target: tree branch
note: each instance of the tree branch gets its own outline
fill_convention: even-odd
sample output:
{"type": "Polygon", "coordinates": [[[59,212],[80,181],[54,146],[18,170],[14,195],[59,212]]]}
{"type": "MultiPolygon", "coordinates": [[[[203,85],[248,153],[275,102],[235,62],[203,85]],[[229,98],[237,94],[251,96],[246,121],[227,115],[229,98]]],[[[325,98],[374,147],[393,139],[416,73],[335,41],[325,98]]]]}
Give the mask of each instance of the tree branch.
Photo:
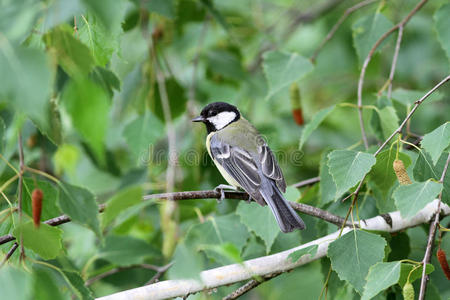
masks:
{"type": "Polygon", "coordinates": [[[236,290],[223,298],[222,300],[231,300],[236,299],[241,296],[253,289],[257,287],[264,282],[276,277],[281,274],[283,273],[279,272],[275,272],[277,273],[270,274],[262,277],[260,280],[254,279],[251,280],[244,285],[240,287],[236,290]]]}
{"type": "MultiPolygon", "coordinates": [[[[340,230],[318,239],[294,248],[271,255],[261,257],[245,261],[241,264],[234,264],[204,271],[199,274],[201,281],[190,279],[168,280],[99,298],[99,300],[112,300],[142,298],[163,299],[175,297],[180,297],[201,291],[235,283],[241,281],[250,279],[255,276],[263,276],[280,272],[286,272],[300,266],[321,258],[325,256],[328,249],[328,245],[338,237],[340,230]],[[302,256],[297,262],[293,262],[287,257],[294,251],[308,247],[313,245],[317,245],[318,249],[315,256],[308,255],[302,256]]],[[[369,230],[373,230],[389,232],[396,232],[428,222],[436,212],[439,201],[437,199],[430,203],[415,216],[408,219],[403,219],[398,211],[394,212],[388,214],[390,218],[391,222],[387,223],[383,216],[379,216],[361,221],[362,228],[369,230]]],[[[444,203],[440,208],[444,216],[450,215],[450,207],[444,203]]],[[[348,228],[344,228],[343,235],[353,229],[348,228]]]]}
{"type": "Polygon", "coordinates": [[[13,245],[5,256],[1,264],[0,263],[0,268],[5,264],[14,253],[18,247],[18,243],[14,243],[13,245]]]}
{"type": "MultiPolygon", "coordinates": [[[[19,172],[18,193],[18,202],[19,220],[19,224],[22,224],[23,213],[22,209],[23,191],[23,176],[25,163],[24,162],[23,144],[22,139],[22,135],[20,131],[19,130],[18,137],[19,159],[19,172]]],[[[25,257],[25,251],[23,243],[23,236],[21,232],[20,234],[20,260],[23,260],[25,257]]]]}
{"type": "Polygon", "coordinates": [[[364,61],[361,71],[358,83],[357,97],[358,113],[359,121],[360,123],[361,133],[365,148],[368,149],[368,145],[367,136],[365,131],[363,118],[362,111],[362,92],[365,74],[368,65],[372,57],[376,50],[382,42],[396,30],[400,28],[400,27],[404,27],[414,14],[418,12],[427,1],[428,0],[421,0],[414,8],[405,18],[391,28],[386,32],[378,39],[370,50],[367,56],[364,61]]]}
{"type": "MultiPolygon", "coordinates": [[[[439,223],[440,209],[443,191],[439,195],[438,203],[436,212],[432,223],[429,230],[429,235],[426,249],[424,257],[422,263],[425,267],[430,260],[437,227],[438,223],[439,223]]],[[[426,289],[429,278],[425,271],[423,271],[421,280],[419,296],[418,300],[423,300],[425,297],[426,289]]],[[[442,184],[444,181],[450,161],[450,154],[448,154],[448,157],[442,173],[441,177],[439,181],[442,184]]]]}
{"type": "MultiPolygon", "coordinates": [[[[450,75],[448,75],[423,96],[423,97],[416,101],[414,106],[408,114],[400,125],[383,143],[377,150],[374,154],[375,157],[381,152],[388,143],[392,140],[395,135],[399,134],[417,109],[419,105],[441,86],[450,80],[450,75]]],[[[362,187],[362,185],[367,175],[367,173],[362,179],[354,192],[347,197],[341,201],[344,201],[352,196],[355,196],[353,201],[355,201],[362,187]]]]}
{"type": "Polygon", "coordinates": [[[399,54],[400,46],[402,40],[403,32],[404,27],[401,25],[398,30],[398,34],[395,48],[390,72],[388,81],[388,85],[387,98],[391,100],[392,86],[393,80],[396,68],[398,55],[399,54]]]}
{"type": "Polygon", "coordinates": [[[357,10],[375,2],[379,0],[365,0],[347,9],[344,13],[335,24],[330,31],[317,48],[314,52],[310,59],[314,63],[319,53],[323,48],[326,44],[334,35],[341,25],[351,14],[357,10]]]}

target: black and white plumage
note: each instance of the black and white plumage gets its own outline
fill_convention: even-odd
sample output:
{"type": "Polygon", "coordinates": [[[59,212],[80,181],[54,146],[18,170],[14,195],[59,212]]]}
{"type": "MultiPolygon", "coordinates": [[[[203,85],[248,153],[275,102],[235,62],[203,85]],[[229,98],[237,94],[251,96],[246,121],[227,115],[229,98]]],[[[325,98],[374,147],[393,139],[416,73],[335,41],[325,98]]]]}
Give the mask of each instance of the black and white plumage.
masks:
{"type": "Polygon", "coordinates": [[[282,194],[286,189],[286,184],[281,170],[270,148],[258,132],[246,119],[242,118],[238,109],[234,106],[224,102],[216,102],[208,105],[202,110],[201,115],[192,121],[197,122],[203,122],[206,126],[208,133],[206,144],[210,155],[220,172],[229,184],[243,189],[260,205],[268,204],[273,213],[280,228],[284,232],[290,232],[297,228],[304,229],[306,225],[292,208],[282,194]]]}

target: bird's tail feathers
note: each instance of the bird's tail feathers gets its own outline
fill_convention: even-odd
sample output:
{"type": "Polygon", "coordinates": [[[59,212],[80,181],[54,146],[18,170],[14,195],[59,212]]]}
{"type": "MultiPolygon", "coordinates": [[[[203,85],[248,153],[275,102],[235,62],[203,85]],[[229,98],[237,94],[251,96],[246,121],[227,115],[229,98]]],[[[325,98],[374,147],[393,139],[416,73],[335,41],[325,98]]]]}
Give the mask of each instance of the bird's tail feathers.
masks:
{"type": "Polygon", "coordinates": [[[294,210],[283,196],[274,182],[270,182],[272,188],[270,190],[268,189],[261,190],[261,194],[273,213],[279,226],[282,231],[286,233],[291,232],[297,228],[301,230],[306,228],[305,224],[298,214],[294,210]]]}

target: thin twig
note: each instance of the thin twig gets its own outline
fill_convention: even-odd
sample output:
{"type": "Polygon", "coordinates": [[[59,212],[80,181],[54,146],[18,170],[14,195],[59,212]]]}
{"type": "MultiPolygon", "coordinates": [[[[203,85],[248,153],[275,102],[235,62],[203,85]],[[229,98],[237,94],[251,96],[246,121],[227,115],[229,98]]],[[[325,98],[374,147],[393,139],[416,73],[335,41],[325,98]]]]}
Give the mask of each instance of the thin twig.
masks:
{"type": "Polygon", "coordinates": [[[253,279],[248,282],[244,285],[240,287],[236,290],[228,295],[222,298],[222,300],[233,300],[238,298],[253,289],[257,287],[264,282],[276,277],[284,272],[275,272],[275,273],[261,277],[261,279],[257,280],[258,279],[253,279]]]}
{"type": "Polygon", "coordinates": [[[375,2],[379,0],[365,0],[347,9],[346,10],[333,27],[314,52],[310,59],[314,63],[319,53],[323,48],[328,41],[331,40],[334,35],[341,25],[351,14],[357,10],[375,2]]]}
{"type": "Polygon", "coordinates": [[[358,83],[357,97],[358,113],[359,120],[361,131],[361,133],[365,148],[367,150],[369,146],[368,145],[367,135],[365,130],[364,125],[362,110],[363,109],[362,102],[362,92],[365,75],[366,70],[370,61],[376,50],[385,39],[401,27],[404,27],[407,23],[412,17],[428,0],[421,0],[414,8],[405,18],[391,28],[380,37],[375,43],[370,50],[367,56],[364,61],[361,71],[358,83]]]}
{"type": "Polygon", "coordinates": [[[165,272],[173,263],[163,266],[162,267],[149,264],[139,264],[122,267],[120,267],[114,268],[103,273],[97,275],[85,281],[85,286],[88,286],[97,281],[109,276],[125,270],[136,268],[141,268],[146,269],[153,270],[157,272],[157,274],[161,272],[161,271],[165,272]]]}
{"type": "MultiPolygon", "coordinates": [[[[396,135],[400,133],[408,121],[412,116],[417,109],[420,104],[425,100],[435,91],[444,84],[448,81],[450,80],[450,75],[449,75],[441,81],[436,85],[421,98],[420,99],[416,101],[414,106],[408,114],[400,125],[383,143],[377,150],[374,154],[375,158],[384,148],[394,137],[396,135]]],[[[354,192],[347,197],[342,200],[343,201],[344,201],[352,196],[355,196],[355,200],[356,199],[362,187],[362,185],[367,175],[367,173],[362,179],[354,192]]]]}
{"type": "Polygon", "coordinates": [[[173,262],[170,262],[170,263],[164,266],[158,267],[156,271],[158,272],[145,284],[148,285],[158,282],[159,280],[164,274],[173,264],[173,262]]]}
{"type": "Polygon", "coordinates": [[[392,63],[388,81],[389,82],[388,86],[387,97],[389,99],[391,99],[392,87],[393,80],[396,68],[398,55],[399,54],[400,46],[402,39],[404,26],[402,25],[401,25],[398,30],[398,34],[395,48],[392,63]]]}
{"type": "MultiPolygon", "coordinates": [[[[220,199],[221,193],[215,190],[206,190],[202,191],[190,191],[170,193],[156,194],[149,195],[142,197],[146,200],[153,199],[168,199],[179,200],[202,199],[220,199]]],[[[300,203],[289,201],[289,204],[296,210],[303,213],[316,217],[333,224],[340,226],[344,223],[344,219],[327,211],[320,209],[316,207],[300,203]]],[[[229,199],[242,200],[248,200],[249,196],[247,193],[243,192],[225,191],[225,198],[229,199]]],[[[345,226],[352,226],[352,224],[346,221],[345,226]]]]}
{"type": "MultiPolygon", "coordinates": [[[[429,278],[426,272],[426,265],[430,262],[433,245],[436,231],[438,223],[439,223],[440,209],[443,191],[439,195],[439,200],[436,213],[430,227],[429,232],[428,240],[425,253],[424,258],[422,262],[423,268],[419,296],[418,300],[423,300],[425,297],[426,289],[429,278]]],[[[439,183],[443,183],[449,166],[450,160],[450,154],[448,154],[447,160],[444,167],[439,183]]]]}
{"type": "MultiPolygon", "coordinates": [[[[202,191],[190,191],[147,195],[142,200],[157,199],[171,199],[176,201],[181,200],[206,199],[220,199],[221,193],[215,190],[206,190],[202,191]]],[[[289,201],[292,207],[300,212],[316,217],[320,218],[335,225],[340,226],[343,224],[343,218],[330,213],[324,210],[305,204],[289,201]]],[[[70,216],[62,215],[57,217],[46,220],[44,223],[53,226],[58,226],[65,223],[71,222],[70,216]]],[[[247,193],[243,192],[225,191],[225,198],[239,200],[248,200],[249,197],[247,193]]],[[[14,236],[10,234],[6,235],[0,237],[0,245],[15,240],[14,236]]],[[[107,208],[105,204],[99,204],[99,213],[104,212],[107,208]]],[[[346,226],[350,226],[353,224],[347,223],[346,226]]]]}
{"type": "Polygon", "coordinates": [[[316,177],[315,177],[301,181],[292,185],[293,187],[298,188],[305,186],[311,185],[320,181],[320,177],[318,176],[316,177]]]}
{"type": "Polygon", "coordinates": [[[5,264],[14,253],[18,247],[18,243],[14,243],[13,245],[8,252],[0,265],[0,268],[5,264]]]}
{"type": "MultiPolygon", "coordinates": [[[[23,177],[24,167],[25,165],[24,160],[23,145],[21,132],[19,130],[18,136],[19,158],[19,167],[20,173],[19,171],[18,193],[18,202],[19,220],[19,224],[22,224],[23,213],[22,209],[23,187],[23,177]]],[[[23,243],[23,236],[21,231],[20,233],[20,260],[23,260],[25,257],[25,251],[23,243]]]]}

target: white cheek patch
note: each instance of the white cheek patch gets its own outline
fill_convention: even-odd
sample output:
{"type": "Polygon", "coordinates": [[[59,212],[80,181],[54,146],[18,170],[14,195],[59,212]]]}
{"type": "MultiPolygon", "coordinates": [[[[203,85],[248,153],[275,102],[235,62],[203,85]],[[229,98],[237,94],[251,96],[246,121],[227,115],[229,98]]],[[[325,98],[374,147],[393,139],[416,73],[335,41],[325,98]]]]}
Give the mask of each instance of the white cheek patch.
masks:
{"type": "Polygon", "coordinates": [[[219,130],[223,128],[233,121],[236,117],[236,113],[234,112],[221,112],[215,116],[211,117],[208,118],[208,121],[214,125],[217,130],[219,130]]]}

